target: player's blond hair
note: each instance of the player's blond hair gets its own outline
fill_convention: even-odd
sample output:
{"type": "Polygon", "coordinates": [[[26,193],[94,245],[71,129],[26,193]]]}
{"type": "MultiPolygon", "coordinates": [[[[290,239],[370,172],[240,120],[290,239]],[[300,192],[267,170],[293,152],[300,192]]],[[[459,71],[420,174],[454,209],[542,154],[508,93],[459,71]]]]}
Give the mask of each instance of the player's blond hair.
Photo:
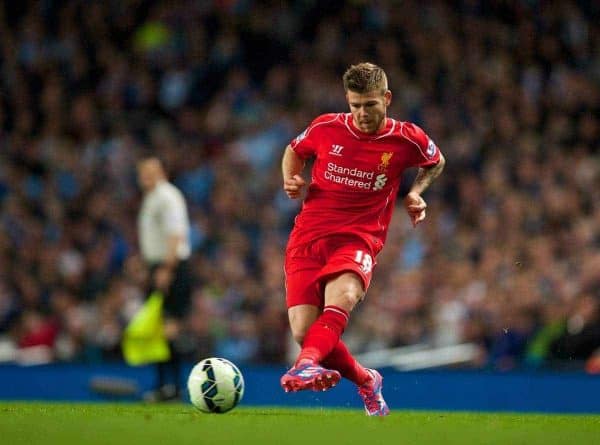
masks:
{"type": "Polygon", "coordinates": [[[388,87],[387,77],[383,69],[372,63],[365,62],[350,66],[343,75],[343,85],[346,92],[351,91],[362,94],[378,90],[383,94],[387,91],[388,87]]]}

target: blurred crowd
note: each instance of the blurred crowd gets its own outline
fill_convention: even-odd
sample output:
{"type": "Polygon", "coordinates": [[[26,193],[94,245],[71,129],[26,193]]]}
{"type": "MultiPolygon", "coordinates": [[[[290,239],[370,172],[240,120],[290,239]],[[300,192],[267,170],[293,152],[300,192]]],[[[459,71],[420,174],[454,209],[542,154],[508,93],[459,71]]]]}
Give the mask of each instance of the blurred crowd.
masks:
{"type": "MultiPolygon", "coordinates": [[[[480,346],[472,365],[504,370],[520,367],[581,366],[600,346],[600,3],[592,1],[464,1],[156,0],[25,0],[1,3],[0,12],[0,360],[27,360],[27,351],[43,351],[30,359],[89,362],[119,360],[121,331],[145,299],[146,271],[139,257],[136,224],[141,195],[134,176],[137,158],[152,154],[163,159],[171,179],[186,195],[192,222],[194,291],[185,331],[178,340],[190,361],[217,354],[241,363],[284,363],[290,346],[283,288],[283,252],[298,205],[282,193],[279,163],[283,148],[320,113],[347,110],[340,77],[349,64],[370,60],[386,69],[394,97],[389,116],[421,125],[447,156],[447,169],[425,196],[429,204],[427,221],[414,231],[400,205],[365,302],[356,310],[345,336],[354,352],[416,344],[444,346],[469,342],[480,346]]],[[[406,190],[414,172],[405,177],[406,190]]]]}

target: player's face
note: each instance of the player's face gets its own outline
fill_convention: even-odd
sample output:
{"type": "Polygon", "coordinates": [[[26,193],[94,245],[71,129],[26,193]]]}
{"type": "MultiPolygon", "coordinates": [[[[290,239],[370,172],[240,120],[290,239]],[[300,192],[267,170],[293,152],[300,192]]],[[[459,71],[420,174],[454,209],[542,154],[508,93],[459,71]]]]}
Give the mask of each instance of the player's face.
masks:
{"type": "Polygon", "coordinates": [[[146,170],[148,169],[140,168],[138,171],[138,182],[140,186],[144,191],[148,191],[152,189],[154,185],[154,181],[153,176],[146,170]]]}
{"type": "Polygon", "coordinates": [[[359,93],[349,90],[346,95],[355,126],[363,132],[368,133],[374,133],[381,129],[385,125],[386,111],[391,102],[391,92],[388,90],[384,92],[377,90],[365,93],[359,93]]]}
{"type": "Polygon", "coordinates": [[[152,190],[155,186],[158,180],[157,173],[154,167],[149,163],[144,163],[138,167],[138,182],[140,186],[143,190],[147,192],[152,190]]]}

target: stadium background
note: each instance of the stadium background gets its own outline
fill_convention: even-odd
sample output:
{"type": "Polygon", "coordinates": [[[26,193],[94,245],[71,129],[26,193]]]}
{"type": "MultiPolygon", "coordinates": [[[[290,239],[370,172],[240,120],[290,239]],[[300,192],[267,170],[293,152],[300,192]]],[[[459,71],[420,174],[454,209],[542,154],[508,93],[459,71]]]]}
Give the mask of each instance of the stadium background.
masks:
{"type": "Polygon", "coordinates": [[[357,311],[344,337],[356,353],[416,344],[439,346],[473,343],[479,351],[466,367],[499,371],[539,369],[581,370],[600,344],[600,5],[592,1],[278,1],[42,1],[3,2],[0,12],[0,359],[9,362],[110,363],[121,360],[119,343],[123,327],[144,299],[144,272],[137,249],[136,218],[141,196],[135,182],[135,161],[141,156],[154,153],[165,161],[171,180],[187,195],[192,221],[194,293],[185,333],[179,340],[190,362],[211,355],[224,356],[241,365],[285,364],[289,350],[282,275],[283,248],[299,203],[288,200],[281,190],[279,164],[283,147],[319,113],[346,110],[340,76],[349,64],[371,60],[387,70],[394,99],[389,116],[419,123],[438,144],[448,161],[445,173],[426,194],[429,206],[427,222],[414,231],[399,207],[366,302],[357,311]]]}

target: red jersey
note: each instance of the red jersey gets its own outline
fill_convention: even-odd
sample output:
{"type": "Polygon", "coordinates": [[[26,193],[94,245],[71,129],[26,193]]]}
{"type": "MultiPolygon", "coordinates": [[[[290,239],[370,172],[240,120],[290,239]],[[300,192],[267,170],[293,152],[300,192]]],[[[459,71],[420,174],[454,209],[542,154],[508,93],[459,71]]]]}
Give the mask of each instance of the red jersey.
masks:
{"type": "Polygon", "coordinates": [[[297,155],[304,159],[315,158],[312,170],[312,179],[300,212],[296,217],[294,228],[290,236],[289,245],[299,245],[330,234],[347,234],[359,236],[378,254],[385,241],[401,180],[402,173],[408,168],[430,166],[439,163],[440,153],[434,142],[415,124],[387,118],[385,127],[376,134],[365,134],[355,127],[351,113],[324,114],[315,119],[308,128],[289,144],[297,155]]]}

